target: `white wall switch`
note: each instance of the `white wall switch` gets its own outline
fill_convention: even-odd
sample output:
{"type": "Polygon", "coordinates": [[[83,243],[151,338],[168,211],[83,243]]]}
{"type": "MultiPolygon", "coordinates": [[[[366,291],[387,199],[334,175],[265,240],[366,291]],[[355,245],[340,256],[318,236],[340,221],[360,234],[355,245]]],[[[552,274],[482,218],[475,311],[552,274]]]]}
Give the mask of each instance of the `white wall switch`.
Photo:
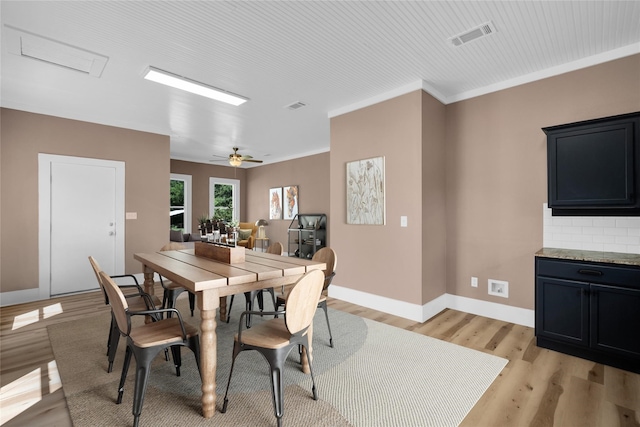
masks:
{"type": "Polygon", "coordinates": [[[471,285],[472,287],[476,287],[477,289],[478,285],[478,278],[476,277],[471,277],[471,285]]]}
{"type": "Polygon", "coordinates": [[[126,212],[126,219],[129,220],[133,220],[137,219],[137,212],[126,212]]]}
{"type": "Polygon", "coordinates": [[[407,227],[408,225],[407,216],[401,216],[401,227],[407,227]]]}

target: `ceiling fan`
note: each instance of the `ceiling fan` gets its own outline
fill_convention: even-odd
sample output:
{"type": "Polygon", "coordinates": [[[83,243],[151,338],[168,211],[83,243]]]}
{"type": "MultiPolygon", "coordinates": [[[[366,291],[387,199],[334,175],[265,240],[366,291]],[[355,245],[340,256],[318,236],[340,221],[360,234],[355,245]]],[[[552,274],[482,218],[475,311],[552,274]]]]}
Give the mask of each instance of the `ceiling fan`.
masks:
{"type": "MultiPolygon", "coordinates": [[[[246,155],[242,155],[238,153],[238,148],[233,146],[233,153],[228,155],[228,161],[231,166],[236,167],[240,166],[244,160],[244,162],[262,163],[262,160],[255,160],[252,156],[246,155]]],[[[211,160],[211,162],[222,161],[220,160],[211,160]]],[[[217,157],[222,157],[221,155],[217,157]]]]}

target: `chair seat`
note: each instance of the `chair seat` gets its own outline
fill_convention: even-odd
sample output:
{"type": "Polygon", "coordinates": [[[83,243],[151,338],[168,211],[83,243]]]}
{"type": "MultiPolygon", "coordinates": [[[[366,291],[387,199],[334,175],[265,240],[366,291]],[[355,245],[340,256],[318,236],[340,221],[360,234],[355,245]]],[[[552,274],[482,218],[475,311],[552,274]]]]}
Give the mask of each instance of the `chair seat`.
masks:
{"type": "MultiPolygon", "coordinates": [[[[171,317],[171,318],[149,323],[133,328],[130,333],[130,338],[137,347],[143,348],[166,344],[173,342],[182,342],[183,340],[179,317],[171,317]]],[[[187,336],[187,338],[198,335],[198,329],[185,322],[184,325],[187,336]]]]}
{"type": "MultiPolygon", "coordinates": [[[[143,311],[148,309],[146,305],[145,298],[139,296],[127,298],[127,301],[130,311],[143,311]]],[[[153,295],[151,298],[154,305],[157,308],[161,307],[162,304],[160,300],[157,296],[153,295]]]]}
{"type": "MultiPolygon", "coordinates": [[[[287,329],[284,318],[277,318],[259,324],[254,326],[250,329],[243,331],[242,336],[242,343],[253,346],[258,346],[264,348],[275,349],[284,347],[290,343],[291,334],[287,329]]],[[[235,335],[235,340],[238,341],[238,334],[235,335]]]]}
{"type": "Polygon", "coordinates": [[[163,282],[164,288],[168,290],[173,290],[180,289],[180,288],[184,289],[184,287],[171,281],[167,280],[166,280],[164,281],[163,282]]]}

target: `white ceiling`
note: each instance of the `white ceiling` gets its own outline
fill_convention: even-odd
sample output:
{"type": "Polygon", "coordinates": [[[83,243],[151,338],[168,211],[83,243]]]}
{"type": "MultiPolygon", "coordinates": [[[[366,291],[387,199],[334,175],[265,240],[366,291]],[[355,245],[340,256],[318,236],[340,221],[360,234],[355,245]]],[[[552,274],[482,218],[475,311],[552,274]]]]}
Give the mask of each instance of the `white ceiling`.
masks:
{"type": "Polygon", "coordinates": [[[229,154],[235,145],[242,153],[271,163],[329,150],[329,117],[421,87],[445,104],[640,52],[640,1],[491,2],[467,1],[198,1],[1,1],[2,40],[0,104],[4,107],[169,135],[172,158],[202,162],[229,154]],[[99,77],[10,53],[15,28],[107,57],[106,67],[99,77]],[[142,73],[149,65],[251,98],[248,103],[235,107],[142,80],[142,73]],[[447,39],[490,21],[498,32],[456,48],[447,39]],[[293,111],[283,107],[299,100],[308,106],[293,111]]]}

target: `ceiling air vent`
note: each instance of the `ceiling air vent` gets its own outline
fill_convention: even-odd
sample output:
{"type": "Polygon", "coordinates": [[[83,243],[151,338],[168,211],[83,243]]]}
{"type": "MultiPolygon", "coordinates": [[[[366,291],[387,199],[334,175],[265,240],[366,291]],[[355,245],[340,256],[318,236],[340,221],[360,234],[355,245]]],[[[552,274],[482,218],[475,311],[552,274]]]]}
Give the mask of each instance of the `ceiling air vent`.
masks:
{"type": "Polygon", "coordinates": [[[291,110],[296,110],[302,108],[306,106],[306,104],[302,102],[296,102],[286,106],[284,107],[291,110]]]}
{"type": "Polygon", "coordinates": [[[82,72],[95,77],[100,77],[108,61],[108,57],[41,36],[6,25],[7,42],[8,52],[24,57],[31,58],[77,71],[82,72]]]}
{"type": "Polygon", "coordinates": [[[493,23],[489,21],[463,33],[459,34],[448,39],[452,44],[453,46],[457,47],[482,37],[490,35],[497,31],[493,23]]]}

